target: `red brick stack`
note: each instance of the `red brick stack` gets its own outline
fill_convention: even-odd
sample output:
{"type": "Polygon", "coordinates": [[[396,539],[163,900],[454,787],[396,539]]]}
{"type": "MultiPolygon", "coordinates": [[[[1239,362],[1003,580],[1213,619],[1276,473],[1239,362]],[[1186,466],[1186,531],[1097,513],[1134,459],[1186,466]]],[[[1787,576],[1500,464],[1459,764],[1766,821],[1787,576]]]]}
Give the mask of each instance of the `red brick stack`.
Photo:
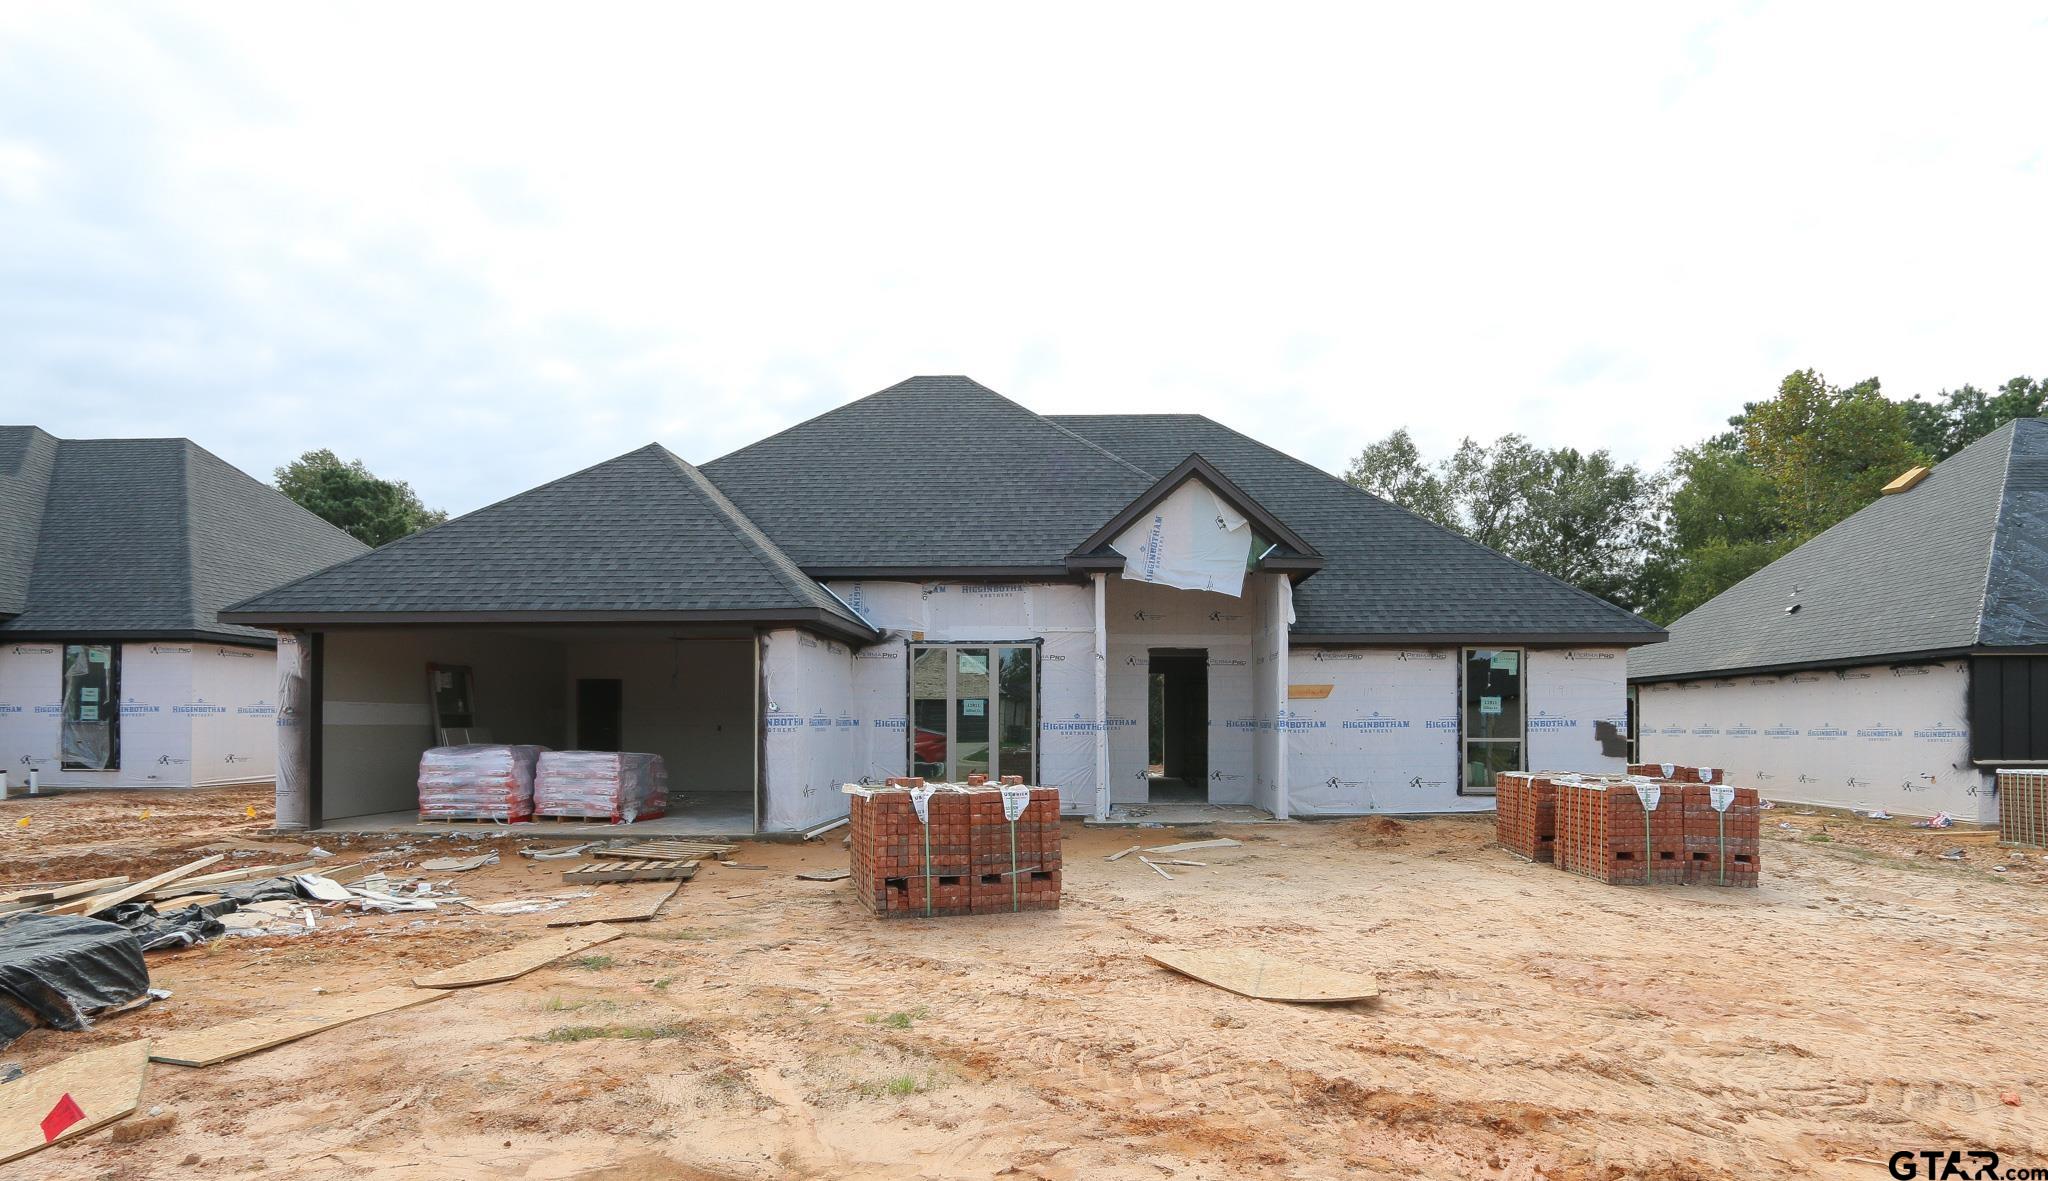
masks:
{"type": "Polygon", "coordinates": [[[1016,864],[1011,863],[1011,826],[1004,816],[1001,794],[995,787],[940,785],[926,801],[926,823],[920,823],[907,788],[923,781],[906,779],[850,797],[850,834],[852,879],[862,904],[880,917],[934,917],[1058,908],[1061,879],[1059,796],[1057,788],[1035,786],[1016,826],[1016,864]]]}
{"type": "Polygon", "coordinates": [[[1554,860],[1556,800],[1556,787],[1549,777],[1535,772],[1499,772],[1496,784],[1496,838],[1503,848],[1534,862],[1550,862],[1554,860]]]}
{"type": "Polygon", "coordinates": [[[1755,888],[1759,884],[1761,844],[1761,809],[1758,791],[1750,788],[1722,788],[1734,797],[1723,812],[1712,807],[1712,787],[1697,782],[1682,785],[1687,877],[1687,883],[1755,888]]]}
{"type": "Polygon", "coordinates": [[[1611,884],[1684,884],[1688,866],[1683,789],[1675,785],[1660,784],[1659,799],[1645,824],[1645,811],[1634,782],[1559,775],[1556,779],[1556,818],[1555,863],[1559,868],[1611,884]]]}
{"type": "Polygon", "coordinates": [[[1706,768],[1676,764],[1631,764],[1628,768],[1628,775],[1682,783],[1725,784],[1725,768],[1706,768]]]}
{"type": "Polygon", "coordinates": [[[1012,864],[1011,823],[1006,820],[1000,791],[982,790],[967,793],[971,801],[973,912],[986,914],[1023,910],[1058,909],[1062,868],[1058,789],[1033,786],[1027,805],[1015,824],[1015,860],[1012,864]]]}

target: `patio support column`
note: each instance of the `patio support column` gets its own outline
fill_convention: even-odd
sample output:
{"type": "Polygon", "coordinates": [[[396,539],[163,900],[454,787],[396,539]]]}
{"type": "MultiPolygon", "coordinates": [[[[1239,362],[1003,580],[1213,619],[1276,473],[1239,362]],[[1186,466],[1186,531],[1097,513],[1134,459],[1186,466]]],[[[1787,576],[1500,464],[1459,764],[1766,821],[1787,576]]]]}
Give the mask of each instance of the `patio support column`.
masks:
{"type": "Polygon", "coordinates": [[[1095,747],[1095,818],[1100,821],[1108,819],[1111,803],[1107,701],[1107,659],[1106,574],[1098,572],[1093,575],[1095,641],[1094,645],[1095,747]]]}
{"type": "Polygon", "coordinates": [[[317,827],[318,818],[313,815],[312,727],[314,723],[313,697],[311,685],[313,646],[311,634],[303,631],[279,631],[277,653],[275,816],[278,830],[305,830],[317,827]]]}
{"type": "Polygon", "coordinates": [[[1277,732],[1275,748],[1276,800],[1275,819],[1287,819],[1289,815],[1288,764],[1288,749],[1290,740],[1289,717],[1289,616],[1291,612],[1291,585],[1285,573],[1274,574],[1276,580],[1273,598],[1275,641],[1277,656],[1274,670],[1277,732]]]}

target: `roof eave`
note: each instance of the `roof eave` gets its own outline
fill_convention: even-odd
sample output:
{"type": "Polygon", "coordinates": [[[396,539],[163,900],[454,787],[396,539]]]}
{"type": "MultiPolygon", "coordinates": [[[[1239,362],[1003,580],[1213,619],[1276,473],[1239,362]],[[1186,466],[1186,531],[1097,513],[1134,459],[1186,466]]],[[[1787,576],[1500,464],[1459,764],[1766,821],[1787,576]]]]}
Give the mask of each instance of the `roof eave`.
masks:
{"type": "Polygon", "coordinates": [[[248,610],[222,613],[223,622],[285,630],[338,626],[353,627],[441,625],[446,626],[556,624],[675,624],[717,623],[807,625],[859,643],[873,642],[881,632],[821,608],[781,608],[777,609],[725,609],[650,611],[591,610],[487,611],[342,611],[324,612],[248,610]]]}
{"type": "Polygon", "coordinates": [[[1314,633],[1290,630],[1290,645],[1395,647],[1423,645],[1472,645],[1637,647],[1665,642],[1666,632],[1524,631],[1503,630],[1489,631],[1314,633]]]}

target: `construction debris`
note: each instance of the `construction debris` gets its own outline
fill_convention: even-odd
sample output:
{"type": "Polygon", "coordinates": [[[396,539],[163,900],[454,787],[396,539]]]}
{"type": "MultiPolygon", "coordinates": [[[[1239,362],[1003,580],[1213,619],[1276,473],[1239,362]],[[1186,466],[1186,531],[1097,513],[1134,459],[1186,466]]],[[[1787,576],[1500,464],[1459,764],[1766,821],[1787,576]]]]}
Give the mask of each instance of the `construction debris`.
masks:
{"type": "Polygon", "coordinates": [[[1164,949],[1146,953],[1146,958],[1159,965],[1224,990],[1259,999],[1298,1003],[1341,1003],[1368,999],[1378,996],[1377,982],[1372,975],[1333,970],[1292,961],[1249,949],[1164,949]]]}
{"type": "Polygon", "coordinates": [[[681,882],[671,884],[658,883],[641,886],[615,887],[604,892],[598,902],[585,912],[575,912],[549,923],[549,927],[563,927],[597,923],[650,921],[665,903],[681,889],[681,882]]]}
{"type": "Polygon", "coordinates": [[[444,991],[393,986],[362,993],[325,998],[297,1008],[200,1030],[175,1032],[155,1040],[148,1053],[149,1060],[191,1067],[204,1067],[266,1049],[363,1018],[440,999],[448,994],[444,991]]]}
{"type": "Polygon", "coordinates": [[[568,954],[617,938],[623,932],[600,923],[578,929],[546,935],[505,950],[445,969],[415,977],[414,984],[422,988],[449,989],[462,988],[514,979],[568,954]]]}
{"type": "Polygon", "coordinates": [[[697,873],[698,862],[694,860],[679,860],[657,861],[634,860],[630,861],[602,861],[563,872],[564,883],[586,884],[654,881],[688,881],[697,873]]]}
{"type": "Polygon", "coordinates": [[[851,871],[847,869],[833,869],[827,870],[798,872],[795,876],[798,880],[820,882],[835,882],[848,879],[851,875],[851,871]]]}
{"type": "Polygon", "coordinates": [[[465,872],[496,864],[499,860],[498,854],[494,851],[483,855],[465,858],[436,858],[421,862],[418,867],[422,871],[437,873],[446,872],[465,872]]]}
{"type": "Polygon", "coordinates": [[[630,842],[601,849],[602,855],[609,858],[635,858],[657,860],[697,859],[720,860],[730,855],[736,848],[734,844],[663,839],[630,842]]]}
{"type": "Polygon", "coordinates": [[[1241,847],[1242,842],[1231,838],[1218,838],[1185,842],[1163,846],[1147,847],[1144,852],[1156,854],[1166,854],[1199,851],[1204,849],[1241,847]]]}
{"type": "Polygon", "coordinates": [[[139,1105],[152,1045],[149,1040],[138,1040],[70,1056],[6,1084],[4,1103],[0,1101],[0,1163],[16,1160],[61,1141],[80,1137],[132,1114],[139,1105]]]}

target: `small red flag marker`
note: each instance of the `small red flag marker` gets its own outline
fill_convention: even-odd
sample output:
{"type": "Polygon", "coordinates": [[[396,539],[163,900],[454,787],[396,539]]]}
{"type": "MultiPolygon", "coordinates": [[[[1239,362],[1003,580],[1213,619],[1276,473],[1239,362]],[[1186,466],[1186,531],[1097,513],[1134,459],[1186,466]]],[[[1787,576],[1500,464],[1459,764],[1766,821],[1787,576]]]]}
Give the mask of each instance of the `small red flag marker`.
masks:
{"type": "Polygon", "coordinates": [[[56,1139],[66,1130],[86,1117],[84,1113],[68,1092],[61,1097],[41,1122],[41,1127],[46,1143],[56,1139]]]}

